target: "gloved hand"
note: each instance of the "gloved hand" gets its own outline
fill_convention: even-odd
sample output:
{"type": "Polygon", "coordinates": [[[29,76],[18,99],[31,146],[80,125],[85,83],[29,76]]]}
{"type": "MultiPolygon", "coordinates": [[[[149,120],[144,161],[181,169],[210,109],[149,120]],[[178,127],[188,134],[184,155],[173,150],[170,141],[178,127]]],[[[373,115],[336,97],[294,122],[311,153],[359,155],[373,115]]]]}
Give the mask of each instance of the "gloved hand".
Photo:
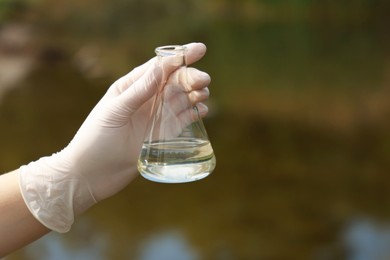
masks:
{"type": "MultiPolygon", "coordinates": [[[[193,103],[201,102],[207,99],[209,95],[207,87],[210,81],[208,74],[192,68],[178,70],[179,65],[174,60],[166,59],[164,66],[158,66],[156,56],[116,81],[90,113],[68,146],[58,153],[45,157],[21,167],[19,178],[20,189],[26,204],[33,215],[44,225],[52,230],[63,233],[69,230],[75,218],[96,203],[115,194],[125,187],[134,178],[138,175],[136,169],[138,156],[143,142],[145,127],[148,119],[153,97],[161,80],[173,81],[182,78],[181,74],[185,72],[188,83],[192,90],[187,94],[193,103]]],[[[187,50],[185,59],[188,65],[193,63],[202,58],[206,51],[205,45],[200,43],[192,43],[185,46],[187,50]]],[[[197,105],[203,117],[207,112],[207,107],[201,103],[197,105]]]]}

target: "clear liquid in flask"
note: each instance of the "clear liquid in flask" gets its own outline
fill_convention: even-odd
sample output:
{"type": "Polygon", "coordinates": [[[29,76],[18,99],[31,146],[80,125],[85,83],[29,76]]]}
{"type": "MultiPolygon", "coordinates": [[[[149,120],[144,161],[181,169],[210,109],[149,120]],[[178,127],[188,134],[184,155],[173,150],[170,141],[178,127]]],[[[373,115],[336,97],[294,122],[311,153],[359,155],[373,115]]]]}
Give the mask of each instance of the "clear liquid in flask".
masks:
{"type": "Polygon", "coordinates": [[[145,143],[142,148],[140,159],[138,162],[138,168],[144,178],[154,181],[166,183],[179,183],[195,181],[203,178],[209,175],[215,167],[215,157],[210,142],[207,140],[194,139],[178,138],[168,141],[170,142],[159,142],[145,143]]]}

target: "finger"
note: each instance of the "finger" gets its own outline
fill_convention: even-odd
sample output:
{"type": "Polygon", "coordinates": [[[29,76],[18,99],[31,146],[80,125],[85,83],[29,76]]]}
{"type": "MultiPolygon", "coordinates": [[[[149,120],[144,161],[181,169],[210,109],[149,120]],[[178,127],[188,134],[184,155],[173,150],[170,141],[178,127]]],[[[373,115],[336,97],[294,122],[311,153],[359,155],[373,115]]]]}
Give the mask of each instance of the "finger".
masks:
{"type": "Polygon", "coordinates": [[[128,111],[133,112],[135,111],[151,98],[156,92],[161,81],[162,76],[162,72],[160,68],[156,66],[151,66],[141,77],[132,84],[130,88],[129,88],[118,97],[120,102],[125,106],[128,111]]]}
{"type": "Polygon", "coordinates": [[[183,46],[187,49],[186,50],[185,59],[186,65],[190,65],[196,62],[202,58],[205,54],[207,50],[207,48],[205,44],[201,43],[190,43],[183,46]]]}
{"type": "Polygon", "coordinates": [[[186,68],[188,69],[183,72],[181,72],[186,74],[186,81],[189,86],[191,90],[198,90],[206,87],[210,85],[211,80],[210,75],[202,71],[198,70],[194,68],[186,68]]]}
{"type": "Polygon", "coordinates": [[[195,106],[185,110],[180,113],[177,117],[180,124],[181,129],[183,129],[192,123],[196,122],[197,121],[206,116],[208,112],[208,108],[205,104],[201,103],[200,103],[195,106]]]}
{"type": "Polygon", "coordinates": [[[210,78],[208,74],[193,68],[189,68],[187,69],[183,67],[173,73],[172,74],[169,79],[165,86],[163,94],[163,99],[171,105],[174,111],[179,112],[200,102],[203,102],[207,100],[209,96],[209,90],[207,87],[210,82],[210,78]]]}
{"type": "Polygon", "coordinates": [[[190,92],[193,90],[198,90],[206,87],[210,84],[211,80],[210,76],[206,73],[201,71],[194,68],[190,68],[182,67],[172,73],[169,77],[167,81],[166,86],[176,86],[176,91],[190,92]]]}
{"type": "Polygon", "coordinates": [[[168,78],[170,74],[179,68],[184,65],[189,65],[201,59],[205,55],[207,48],[203,43],[191,43],[181,46],[179,45],[163,46],[156,49],[156,53],[161,57],[160,61],[160,65],[163,69],[166,78],[168,78]]]}
{"type": "Polygon", "coordinates": [[[195,104],[206,101],[209,97],[209,90],[207,87],[199,90],[195,90],[189,93],[189,99],[192,104],[195,104]]]}
{"type": "Polygon", "coordinates": [[[207,115],[209,110],[207,105],[206,105],[203,103],[199,103],[195,106],[198,108],[198,112],[201,118],[207,117],[205,116],[207,115]]]}
{"type": "Polygon", "coordinates": [[[166,127],[164,133],[163,131],[164,138],[169,138],[176,137],[187,127],[192,123],[200,120],[201,118],[206,116],[208,109],[204,104],[200,103],[195,107],[193,106],[183,110],[178,114],[174,114],[174,111],[169,110],[164,118],[165,120],[160,123],[166,127]]]}
{"type": "Polygon", "coordinates": [[[127,74],[118,79],[115,83],[115,87],[118,93],[119,94],[123,92],[136,81],[145,74],[149,67],[155,65],[156,61],[156,57],[154,57],[149,60],[143,64],[135,68],[127,74]]]}
{"type": "Polygon", "coordinates": [[[164,103],[167,103],[165,107],[169,107],[172,112],[173,116],[181,113],[182,111],[192,107],[198,104],[199,103],[207,101],[209,97],[209,92],[208,88],[203,88],[205,89],[197,90],[193,91],[189,93],[179,92],[173,95],[167,96],[169,95],[165,95],[163,99],[164,99],[164,103]]]}

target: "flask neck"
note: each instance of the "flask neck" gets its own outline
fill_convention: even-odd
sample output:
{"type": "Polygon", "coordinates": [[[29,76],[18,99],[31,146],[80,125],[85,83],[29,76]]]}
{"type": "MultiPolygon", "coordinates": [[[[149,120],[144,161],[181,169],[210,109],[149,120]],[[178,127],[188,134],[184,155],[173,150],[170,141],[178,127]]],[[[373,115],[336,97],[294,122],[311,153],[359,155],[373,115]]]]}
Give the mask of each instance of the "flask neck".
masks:
{"type": "Polygon", "coordinates": [[[186,47],[185,46],[177,45],[166,45],[168,46],[163,46],[155,48],[155,52],[159,58],[160,62],[163,60],[168,59],[170,63],[176,66],[186,66],[185,55],[186,51],[186,47]]]}

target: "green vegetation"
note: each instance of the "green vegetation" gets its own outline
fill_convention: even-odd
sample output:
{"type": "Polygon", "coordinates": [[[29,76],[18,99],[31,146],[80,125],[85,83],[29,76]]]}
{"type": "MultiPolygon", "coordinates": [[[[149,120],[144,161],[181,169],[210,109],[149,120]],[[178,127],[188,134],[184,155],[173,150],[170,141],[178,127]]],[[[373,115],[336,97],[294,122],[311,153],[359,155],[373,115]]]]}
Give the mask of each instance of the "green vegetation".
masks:
{"type": "MultiPolygon", "coordinates": [[[[196,66],[209,72],[212,78],[210,108],[210,116],[205,122],[217,159],[216,171],[204,181],[184,186],[162,186],[139,179],[119,195],[92,211],[88,216],[91,225],[108,237],[107,254],[113,259],[122,259],[131,251],[134,255],[146,236],[170,228],[183,230],[204,259],[230,258],[235,259],[312,259],[316,253],[325,252],[330,259],[342,259],[343,248],[339,241],[346,224],[359,214],[388,221],[390,154],[390,69],[389,0],[332,1],[232,0],[174,0],[170,1],[148,0],[81,0],[64,1],[34,0],[17,2],[0,0],[0,18],[3,23],[19,22],[31,25],[36,29],[33,39],[37,65],[31,73],[3,98],[0,104],[0,159],[0,171],[7,171],[21,164],[58,150],[67,144],[89,111],[115,78],[154,55],[153,50],[158,45],[199,41],[207,43],[209,53],[196,66]],[[105,73],[99,78],[87,78],[75,64],[75,56],[86,47],[95,49],[97,63],[105,73]]],[[[77,231],[66,238],[64,244],[71,244],[78,237],[77,231]]]]}

